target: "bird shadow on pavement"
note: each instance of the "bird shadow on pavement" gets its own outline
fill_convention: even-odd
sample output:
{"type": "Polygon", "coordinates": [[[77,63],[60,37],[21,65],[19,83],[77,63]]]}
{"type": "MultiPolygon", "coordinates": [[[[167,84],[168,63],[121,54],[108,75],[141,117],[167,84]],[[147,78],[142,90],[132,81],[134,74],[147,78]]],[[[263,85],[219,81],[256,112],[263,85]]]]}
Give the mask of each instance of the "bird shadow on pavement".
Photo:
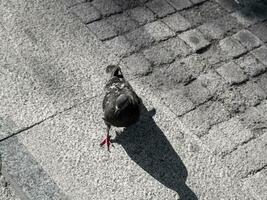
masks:
{"type": "Polygon", "coordinates": [[[125,128],[121,133],[117,135],[113,142],[122,145],[126,152],[134,162],[158,181],[168,188],[173,190],[177,192],[181,200],[196,200],[198,199],[194,192],[185,184],[188,174],[187,170],[181,159],[175,151],[166,137],[160,128],[158,127],[153,118],[157,110],[154,109],[150,111],[145,110],[148,111],[143,115],[138,123],[130,127],[125,128]]]}
{"type": "Polygon", "coordinates": [[[250,17],[254,17],[266,19],[267,17],[267,0],[241,0],[241,7],[240,12],[244,15],[250,17]]]}

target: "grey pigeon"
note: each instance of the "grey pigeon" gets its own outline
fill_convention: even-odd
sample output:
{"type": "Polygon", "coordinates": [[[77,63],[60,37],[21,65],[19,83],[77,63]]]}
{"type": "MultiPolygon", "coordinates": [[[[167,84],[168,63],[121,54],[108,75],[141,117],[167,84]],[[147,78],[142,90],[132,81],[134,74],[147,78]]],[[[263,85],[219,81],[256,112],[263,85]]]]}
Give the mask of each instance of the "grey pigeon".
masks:
{"type": "Polygon", "coordinates": [[[105,92],[105,96],[104,97],[102,106],[103,106],[104,115],[103,119],[107,127],[107,134],[105,139],[101,142],[100,146],[107,144],[108,151],[111,143],[109,133],[111,126],[120,127],[127,127],[135,123],[139,120],[142,105],[142,101],[137,95],[129,83],[124,77],[122,73],[120,66],[110,65],[106,69],[106,73],[110,74],[110,77],[106,84],[104,88],[105,92]]]}

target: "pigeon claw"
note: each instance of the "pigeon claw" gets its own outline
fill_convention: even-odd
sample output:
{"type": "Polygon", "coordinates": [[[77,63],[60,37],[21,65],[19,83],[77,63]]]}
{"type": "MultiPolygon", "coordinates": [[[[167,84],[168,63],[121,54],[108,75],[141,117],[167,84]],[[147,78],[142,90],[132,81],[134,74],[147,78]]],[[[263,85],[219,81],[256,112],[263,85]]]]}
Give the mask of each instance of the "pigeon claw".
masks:
{"type": "Polygon", "coordinates": [[[110,152],[110,147],[111,143],[110,136],[106,136],[106,137],[100,144],[100,146],[102,146],[106,144],[107,146],[108,151],[110,152]]]}

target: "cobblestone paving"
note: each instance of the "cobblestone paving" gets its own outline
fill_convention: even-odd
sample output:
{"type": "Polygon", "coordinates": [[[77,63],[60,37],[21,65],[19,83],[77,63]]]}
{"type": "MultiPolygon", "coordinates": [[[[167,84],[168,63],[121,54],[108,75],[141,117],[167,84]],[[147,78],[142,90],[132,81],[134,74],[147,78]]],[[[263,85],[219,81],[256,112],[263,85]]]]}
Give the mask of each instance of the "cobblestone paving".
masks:
{"type": "Polygon", "coordinates": [[[94,0],[92,1],[80,1],[70,7],[70,12],[74,13],[103,43],[109,49],[122,59],[120,64],[131,76],[135,76],[154,92],[158,94],[162,101],[177,115],[187,128],[202,140],[208,147],[214,155],[219,157],[232,173],[232,177],[236,177],[244,182],[244,187],[249,189],[260,199],[266,199],[266,184],[262,184],[261,180],[266,181],[267,159],[266,151],[267,131],[267,43],[267,1],[255,1],[251,4],[246,3],[242,6],[234,1],[228,0],[143,0],[136,1],[109,0],[107,5],[101,0],[94,0]]]}

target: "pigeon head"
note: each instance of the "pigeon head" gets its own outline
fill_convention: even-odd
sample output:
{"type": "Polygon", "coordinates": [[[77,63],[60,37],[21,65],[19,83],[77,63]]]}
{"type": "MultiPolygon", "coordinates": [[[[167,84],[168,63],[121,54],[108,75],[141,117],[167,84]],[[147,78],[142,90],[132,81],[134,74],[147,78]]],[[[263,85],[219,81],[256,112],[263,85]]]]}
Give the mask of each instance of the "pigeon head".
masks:
{"type": "Polygon", "coordinates": [[[108,65],[106,68],[106,73],[110,74],[112,78],[113,77],[116,76],[116,77],[123,78],[122,72],[120,67],[115,65],[108,65]]]}
{"type": "Polygon", "coordinates": [[[130,104],[130,100],[128,96],[124,94],[121,94],[116,100],[115,109],[115,113],[116,115],[120,113],[120,111],[124,109],[130,104]]]}

